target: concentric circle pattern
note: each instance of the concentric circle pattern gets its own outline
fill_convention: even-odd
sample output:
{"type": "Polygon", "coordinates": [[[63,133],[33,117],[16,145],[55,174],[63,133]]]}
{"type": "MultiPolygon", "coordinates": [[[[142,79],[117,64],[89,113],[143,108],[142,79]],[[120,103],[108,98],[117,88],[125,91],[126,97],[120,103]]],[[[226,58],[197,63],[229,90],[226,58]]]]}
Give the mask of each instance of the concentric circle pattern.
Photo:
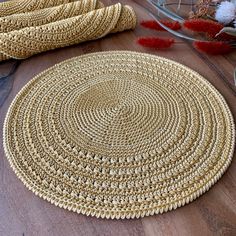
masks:
{"type": "Polygon", "coordinates": [[[38,195],[61,207],[88,215],[105,218],[135,218],[165,212],[187,204],[205,192],[220,178],[231,162],[234,144],[234,125],[231,113],[224,100],[217,90],[198,74],[182,65],[165,59],[150,55],[125,51],[89,54],[68,60],[53,67],[37,76],[22,89],[13,102],[6,117],[4,129],[4,144],[6,153],[13,169],[26,186],[38,195]]]}

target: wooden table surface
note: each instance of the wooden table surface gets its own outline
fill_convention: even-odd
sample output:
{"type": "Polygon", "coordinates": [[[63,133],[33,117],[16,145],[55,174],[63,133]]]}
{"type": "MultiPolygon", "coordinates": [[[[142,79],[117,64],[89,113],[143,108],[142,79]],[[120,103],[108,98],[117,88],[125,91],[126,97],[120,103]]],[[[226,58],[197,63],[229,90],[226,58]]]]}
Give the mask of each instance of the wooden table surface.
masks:
{"type": "MultiPolygon", "coordinates": [[[[136,44],[135,40],[140,36],[155,35],[159,34],[168,36],[167,32],[159,33],[144,29],[138,25],[134,31],[129,31],[108,36],[102,39],[40,54],[22,61],[13,75],[8,78],[0,80],[0,125],[1,129],[0,144],[0,236],[34,235],[41,236],[81,235],[91,236],[89,235],[139,236],[144,235],[148,236],[169,235],[193,236],[218,235],[236,235],[236,162],[235,157],[228,170],[219,181],[205,194],[190,204],[167,213],[135,220],[106,220],[89,217],[67,211],[59,208],[36,196],[24,186],[11,169],[6,159],[2,145],[2,132],[4,117],[11,102],[20,89],[38,73],[65,59],[91,52],[111,50],[131,50],[154,54],[174,60],[192,68],[209,80],[220,92],[226,100],[236,120],[236,89],[233,79],[233,71],[236,64],[236,53],[232,53],[226,56],[209,56],[198,53],[188,42],[179,43],[170,50],[162,51],[155,51],[143,48],[136,44]]],[[[149,19],[148,14],[140,4],[142,1],[121,0],[120,2],[133,6],[138,16],[138,20],[149,19]]],[[[12,66],[13,60],[0,65],[0,76],[6,74],[12,66]]],[[[117,1],[104,0],[108,5],[117,1]]]]}

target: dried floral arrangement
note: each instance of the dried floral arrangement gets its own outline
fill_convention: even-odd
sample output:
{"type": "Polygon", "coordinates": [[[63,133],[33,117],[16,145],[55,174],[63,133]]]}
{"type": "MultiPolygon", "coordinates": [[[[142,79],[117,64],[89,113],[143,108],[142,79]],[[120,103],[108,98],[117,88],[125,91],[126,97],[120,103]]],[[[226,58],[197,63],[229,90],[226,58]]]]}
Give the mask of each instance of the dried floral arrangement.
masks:
{"type": "MultiPolygon", "coordinates": [[[[191,9],[189,12],[189,18],[185,19],[167,8],[167,4],[165,0],[148,0],[158,11],[168,18],[168,20],[161,20],[158,14],[150,14],[153,20],[144,21],[140,24],[146,28],[159,31],[165,30],[178,37],[192,41],[194,47],[199,51],[209,54],[224,54],[232,52],[236,47],[236,0],[227,1],[213,0],[198,0],[193,4],[191,5],[191,9]]],[[[155,37],[140,37],[137,42],[143,46],[158,49],[164,49],[169,48],[175,44],[176,40],[171,37],[167,38],[155,37]]],[[[179,0],[178,4],[178,8],[181,8],[182,1],[179,0]]]]}

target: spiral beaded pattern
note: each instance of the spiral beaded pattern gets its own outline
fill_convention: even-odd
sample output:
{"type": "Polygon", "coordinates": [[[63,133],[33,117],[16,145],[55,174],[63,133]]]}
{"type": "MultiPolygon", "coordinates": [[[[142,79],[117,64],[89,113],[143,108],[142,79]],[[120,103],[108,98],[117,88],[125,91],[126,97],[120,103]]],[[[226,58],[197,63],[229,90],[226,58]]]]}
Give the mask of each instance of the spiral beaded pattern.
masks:
{"type": "Polygon", "coordinates": [[[222,175],[230,164],[233,153],[235,137],[235,129],[233,119],[229,109],[223,98],[213,86],[198,74],[186,67],[172,61],[151,55],[124,51],[114,51],[83,55],[58,64],[35,77],[19,93],[11,105],[4,123],[4,148],[9,161],[15,172],[25,185],[36,194],[56,205],[76,212],[103,218],[133,218],[162,213],[184,205],[192,201],[209,189],[222,175]]]}
{"type": "Polygon", "coordinates": [[[58,6],[42,9],[30,12],[25,13],[15,14],[3,17],[0,18],[0,33],[6,33],[14,30],[18,30],[27,27],[39,26],[64,19],[84,14],[96,9],[101,8],[104,6],[102,3],[96,0],[83,0],[60,5],[58,6]]]}
{"type": "Polygon", "coordinates": [[[134,10],[129,6],[123,6],[119,3],[114,5],[95,10],[81,15],[34,27],[27,27],[22,29],[0,34],[0,61],[12,58],[19,59],[25,59],[35,54],[54,49],[80,43],[85,41],[94,40],[105,36],[110,33],[114,33],[135,28],[136,24],[136,16],[134,10]]]}

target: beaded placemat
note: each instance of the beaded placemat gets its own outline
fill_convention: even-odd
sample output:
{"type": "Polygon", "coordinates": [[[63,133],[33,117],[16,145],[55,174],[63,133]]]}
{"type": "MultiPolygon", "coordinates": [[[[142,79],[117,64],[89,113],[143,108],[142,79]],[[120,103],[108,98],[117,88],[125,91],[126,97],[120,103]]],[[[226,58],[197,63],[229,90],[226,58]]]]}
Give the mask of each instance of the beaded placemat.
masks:
{"type": "Polygon", "coordinates": [[[4,127],[4,146],[7,157],[14,171],[24,184],[37,195],[60,207],[87,215],[105,218],[131,218],[147,216],[172,210],[189,203],[208,190],[223,174],[232,160],[234,146],[235,132],[233,118],[225,101],[218,91],[207,81],[197,73],[182,65],[169,60],[151,55],[126,51],[111,51],[84,55],[60,63],[38,75],[21,90],[12,103],[6,117],[4,127]]]}
{"type": "MultiPolygon", "coordinates": [[[[78,1],[71,2],[57,6],[50,7],[37,10],[25,13],[20,13],[9,15],[4,17],[0,17],[0,33],[9,33],[7,32],[18,30],[29,27],[34,27],[39,26],[66,19],[87,13],[96,9],[100,9],[100,8],[104,7],[104,4],[98,0],[80,0],[78,1]]],[[[31,31],[37,30],[35,28],[31,28],[31,31]]],[[[1,9],[1,2],[0,7],[1,9]]]]}
{"type": "MultiPolygon", "coordinates": [[[[63,9],[64,13],[61,11],[61,20],[56,20],[58,14],[53,18],[54,9],[45,10],[45,9],[35,13],[27,13],[24,19],[18,20],[20,19],[19,14],[14,17],[4,17],[3,21],[7,24],[0,26],[0,30],[4,31],[5,33],[0,33],[0,62],[11,58],[18,59],[24,59],[36,54],[55,49],[102,38],[109,34],[134,29],[137,21],[136,15],[133,8],[127,5],[122,5],[119,3],[106,7],[100,8],[102,6],[100,2],[89,0],[78,3],[63,4],[63,6],[57,7],[56,11],[63,9]],[[13,25],[17,24],[23,24],[31,27],[25,27],[19,26],[20,30],[14,30],[6,33],[9,24],[9,18],[13,25]],[[50,19],[46,19],[45,14],[46,10],[46,14],[51,13],[50,19]],[[43,22],[39,19],[43,17],[46,24],[38,25],[43,22]],[[91,6],[98,8],[91,11],[91,6]],[[78,11],[81,13],[88,11],[86,14],[79,14],[78,11]],[[77,11],[72,10],[76,5],[77,11]],[[68,16],[74,14],[76,15],[71,17],[68,16]],[[29,17],[32,18],[29,24],[29,17]]],[[[14,28],[18,28],[15,25],[14,28]]]]}

